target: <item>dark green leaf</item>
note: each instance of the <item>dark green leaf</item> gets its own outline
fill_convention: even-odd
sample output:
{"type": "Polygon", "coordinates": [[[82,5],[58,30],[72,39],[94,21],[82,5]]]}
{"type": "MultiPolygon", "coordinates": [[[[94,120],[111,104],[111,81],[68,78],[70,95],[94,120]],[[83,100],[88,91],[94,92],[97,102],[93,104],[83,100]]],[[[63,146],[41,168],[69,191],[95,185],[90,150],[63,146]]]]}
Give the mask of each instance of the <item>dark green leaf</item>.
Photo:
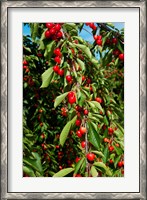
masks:
{"type": "Polygon", "coordinates": [[[65,93],[60,95],[61,96],[56,97],[54,104],[55,109],[65,98],[68,94],[68,92],[65,93]]]}
{"type": "Polygon", "coordinates": [[[42,83],[41,88],[43,88],[48,87],[52,79],[54,72],[53,73],[53,68],[52,67],[50,68],[43,73],[42,76],[42,83]]]}
{"type": "Polygon", "coordinates": [[[70,120],[64,127],[60,135],[60,144],[63,146],[66,140],[70,130],[72,124],[70,120]]]}

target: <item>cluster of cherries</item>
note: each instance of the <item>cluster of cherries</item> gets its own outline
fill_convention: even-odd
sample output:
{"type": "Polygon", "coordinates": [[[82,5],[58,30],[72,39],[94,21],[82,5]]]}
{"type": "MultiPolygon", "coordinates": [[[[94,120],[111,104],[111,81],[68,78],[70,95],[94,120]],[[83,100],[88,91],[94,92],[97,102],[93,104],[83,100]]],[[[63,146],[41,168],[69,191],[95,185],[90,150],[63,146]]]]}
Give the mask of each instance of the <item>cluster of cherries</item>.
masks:
{"type": "Polygon", "coordinates": [[[54,40],[58,40],[62,38],[63,35],[61,31],[61,26],[58,22],[57,24],[51,23],[46,23],[46,28],[47,26],[48,30],[46,30],[45,34],[45,38],[54,40]]]}
{"type": "Polygon", "coordinates": [[[91,29],[96,30],[97,28],[94,23],[85,23],[87,27],[88,25],[91,29]]]}
{"type": "Polygon", "coordinates": [[[61,111],[62,116],[65,116],[66,118],[67,114],[67,108],[63,107],[62,106],[61,111]]]}
{"type": "Polygon", "coordinates": [[[102,46],[102,35],[94,35],[94,40],[95,40],[97,45],[102,46]]]}
{"type": "Polygon", "coordinates": [[[54,62],[55,60],[56,64],[53,68],[53,71],[59,75],[62,76],[64,75],[64,70],[62,69],[60,69],[59,65],[61,62],[62,53],[61,52],[59,48],[56,48],[54,51],[55,57],[54,58],[54,62]]]}
{"type": "Polygon", "coordinates": [[[74,91],[70,91],[67,96],[68,98],[68,103],[72,104],[76,102],[76,98],[75,93],[74,91]]]}
{"type": "Polygon", "coordinates": [[[25,59],[23,62],[23,69],[24,69],[26,73],[30,71],[28,65],[28,63],[25,59]]]}

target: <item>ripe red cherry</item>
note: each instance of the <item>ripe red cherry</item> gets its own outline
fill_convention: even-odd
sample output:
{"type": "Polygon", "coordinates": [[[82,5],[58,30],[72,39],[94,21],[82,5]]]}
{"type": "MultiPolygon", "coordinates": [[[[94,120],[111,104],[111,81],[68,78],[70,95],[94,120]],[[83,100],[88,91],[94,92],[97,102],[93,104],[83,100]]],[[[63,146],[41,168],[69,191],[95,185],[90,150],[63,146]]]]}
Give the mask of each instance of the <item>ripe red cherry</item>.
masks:
{"type": "Polygon", "coordinates": [[[71,91],[68,93],[68,98],[75,96],[75,92],[71,91]]]}
{"type": "Polygon", "coordinates": [[[86,79],[86,77],[84,76],[82,76],[82,81],[85,81],[86,79]]]}
{"type": "Polygon", "coordinates": [[[102,40],[98,40],[96,41],[97,45],[102,46],[102,40]]]}
{"type": "Polygon", "coordinates": [[[95,36],[94,34],[94,40],[97,40],[98,39],[96,34],[95,36]]]}
{"type": "Polygon", "coordinates": [[[73,177],[82,177],[81,174],[77,174],[73,177]]]}
{"type": "Polygon", "coordinates": [[[61,63],[61,58],[58,56],[57,55],[54,59],[55,62],[59,64],[61,63]]]}
{"type": "Polygon", "coordinates": [[[86,142],[84,141],[81,142],[81,147],[84,148],[85,148],[86,144],[86,142]]]}
{"type": "Polygon", "coordinates": [[[80,161],[82,159],[78,157],[76,157],[75,161],[76,163],[80,161]]]}
{"type": "Polygon", "coordinates": [[[67,82],[70,82],[72,80],[72,76],[71,75],[67,75],[66,78],[67,82]]]}
{"type": "Polygon", "coordinates": [[[80,126],[81,125],[81,121],[82,120],[78,119],[76,121],[76,126],[80,126]]]}
{"type": "Polygon", "coordinates": [[[124,59],[124,54],[119,54],[119,59],[123,61],[124,59]]]}
{"type": "Polygon", "coordinates": [[[57,56],[61,56],[62,55],[60,50],[61,49],[57,48],[54,50],[54,54],[57,56]]]}
{"type": "Polygon", "coordinates": [[[108,37],[106,40],[106,44],[110,44],[111,42],[111,41],[108,37]]]}
{"type": "Polygon", "coordinates": [[[80,131],[82,135],[86,133],[87,129],[86,128],[81,126],[79,130],[80,131]]]}
{"type": "Polygon", "coordinates": [[[102,35],[97,35],[97,40],[102,40],[102,35]]]}
{"type": "Polygon", "coordinates": [[[51,35],[50,33],[51,32],[47,30],[45,33],[45,37],[48,39],[49,39],[51,35]]]}
{"type": "Polygon", "coordinates": [[[90,78],[87,79],[87,84],[90,84],[92,82],[90,78]]]}
{"type": "Polygon", "coordinates": [[[51,28],[50,30],[50,34],[53,35],[54,35],[56,31],[55,28],[51,28]]]}
{"type": "Polygon", "coordinates": [[[95,100],[96,101],[100,103],[102,103],[102,99],[100,97],[96,97],[95,100]]]}
{"type": "Polygon", "coordinates": [[[108,133],[111,135],[112,135],[114,131],[110,126],[108,129],[108,133]]]}
{"type": "Polygon", "coordinates": [[[56,24],[54,27],[56,31],[60,31],[61,27],[60,24],[56,24]]]}
{"type": "Polygon", "coordinates": [[[69,97],[68,101],[71,105],[72,104],[76,102],[76,97],[74,96],[70,97],[69,97]]]}
{"type": "Polygon", "coordinates": [[[123,165],[122,161],[119,161],[117,165],[118,167],[122,167],[123,165]]]}
{"type": "Polygon", "coordinates": [[[56,65],[53,67],[53,71],[57,73],[58,73],[59,69],[59,67],[60,66],[56,65]]]}
{"type": "Polygon", "coordinates": [[[84,115],[88,115],[89,112],[86,108],[84,111],[84,115]]]}
{"type": "Polygon", "coordinates": [[[57,73],[59,74],[57,75],[63,76],[64,74],[64,70],[63,69],[59,69],[57,73]]]}
{"type": "Polygon", "coordinates": [[[80,138],[82,137],[82,135],[80,131],[78,131],[80,130],[76,131],[76,135],[80,138]]]}
{"type": "Polygon", "coordinates": [[[52,23],[46,23],[46,27],[49,29],[50,29],[55,25],[52,23]]]}
{"type": "Polygon", "coordinates": [[[95,157],[95,154],[93,153],[88,153],[86,156],[89,162],[90,161],[94,161],[95,157]]]}
{"type": "Polygon", "coordinates": [[[58,38],[62,38],[62,34],[63,35],[61,31],[59,31],[59,33],[58,31],[56,35],[57,37],[58,38]]]}
{"type": "Polygon", "coordinates": [[[112,158],[111,160],[110,158],[109,163],[112,164],[113,162],[112,158]]]}
{"type": "Polygon", "coordinates": [[[87,24],[91,27],[89,28],[93,28],[95,26],[94,23],[89,23],[87,24]]]}
{"type": "Polygon", "coordinates": [[[23,65],[28,65],[28,63],[25,59],[23,62],[23,65]]]}
{"type": "Polygon", "coordinates": [[[111,147],[110,145],[109,150],[111,153],[114,149],[114,147],[112,146],[111,147]]]}
{"type": "Polygon", "coordinates": [[[117,44],[118,41],[117,38],[113,38],[112,41],[113,44],[117,44]]]}
{"type": "Polygon", "coordinates": [[[29,66],[25,65],[24,64],[23,69],[28,69],[28,67],[29,66]]]}

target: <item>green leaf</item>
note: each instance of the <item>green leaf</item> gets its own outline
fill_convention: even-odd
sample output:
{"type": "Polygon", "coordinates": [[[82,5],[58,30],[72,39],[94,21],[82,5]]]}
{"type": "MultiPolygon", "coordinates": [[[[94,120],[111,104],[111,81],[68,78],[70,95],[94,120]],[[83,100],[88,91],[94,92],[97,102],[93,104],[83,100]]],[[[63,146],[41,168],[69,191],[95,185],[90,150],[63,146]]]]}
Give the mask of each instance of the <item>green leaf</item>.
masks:
{"type": "Polygon", "coordinates": [[[89,59],[93,58],[92,57],[92,56],[90,49],[85,45],[79,44],[74,44],[75,46],[82,50],[89,59]]]}
{"type": "Polygon", "coordinates": [[[95,126],[96,125],[92,122],[90,122],[88,123],[89,127],[88,133],[89,137],[89,141],[92,145],[93,143],[93,146],[97,149],[101,148],[100,147],[100,138],[95,126]]]}
{"type": "Polygon", "coordinates": [[[77,113],[70,122],[71,122],[71,125],[75,125],[75,124],[77,117],[77,113]]]}
{"type": "Polygon", "coordinates": [[[119,156],[115,159],[114,166],[116,169],[117,164],[120,160],[121,159],[121,155],[119,156]]]}
{"type": "Polygon", "coordinates": [[[73,170],[74,172],[74,168],[65,168],[67,169],[63,169],[53,175],[53,177],[63,177],[72,172],[73,170]]]}
{"type": "Polygon", "coordinates": [[[85,158],[83,158],[79,161],[78,161],[77,165],[76,163],[74,174],[78,174],[77,173],[80,169],[80,168],[85,160],[85,158]]]}
{"type": "Polygon", "coordinates": [[[97,167],[99,167],[105,170],[105,171],[108,176],[112,176],[112,174],[110,170],[104,163],[100,162],[95,162],[93,165],[97,167]]]}
{"type": "Polygon", "coordinates": [[[39,23],[32,23],[30,24],[31,32],[31,36],[33,41],[35,41],[35,40],[38,35],[38,33],[39,23]]]}
{"type": "Polygon", "coordinates": [[[109,122],[106,116],[105,115],[103,119],[104,121],[104,125],[105,123],[108,127],[109,123],[109,122]]]}
{"type": "Polygon", "coordinates": [[[67,138],[69,132],[72,124],[70,120],[64,127],[60,135],[60,144],[63,146],[67,138]]]}
{"type": "Polygon", "coordinates": [[[90,151],[102,157],[104,157],[104,154],[100,151],[91,150],[93,151],[90,151]]]}
{"type": "Polygon", "coordinates": [[[55,109],[65,98],[68,94],[68,92],[65,93],[60,95],[61,96],[56,97],[54,104],[55,109]]]}
{"type": "Polygon", "coordinates": [[[103,112],[103,108],[102,108],[101,104],[96,101],[91,101],[91,103],[92,103],[99,109],[103,112]]]}
{"type": "Polygon", "coordinates": [[[25,157],[23,158],[23,162],[34,169],[35,170],[41,173],[42,175],[42,170],[41,159],[38,153],[34,152],[32,152],[32,154],[34,158],[34,159],[29,158],[25,157]]]}
{"type": "Polygon", "coordinates": [[[109,151],[108,152],[108,147],[106,146],[104,150],[104,157],[102,159],[104,163],[106,163],[108,159],[109,151]]]}
{"type": "Polygon", "coordinates": [[[86,42],[81,38],[82,37],[76,36],[71,37],[75,40],[76,38],[79,42],[83,43],[86,42]]]}
{"type": "Polygon", "coordinates": [[[30,176],[31,177],[36,177],[32,168],[25,166],[23,166],[23,172],[30,176]]]}
{"type": "Polygon", "coordinates": [[[50,68],[43,73],[42,76],[42,83],[41,88],[45,88],[48,87],[53,77],[54,72],[52,67],[50,68]]]}
{"type": "Polygon", "coordinates": [[[117,45],[118,49],[122,52],[120,53],[124,53],[124,51],[122,47],[121,46],[120,42],[118,41],[117,45]]]}
{"type": "Polygon", "coordinates": [[[28,47],[23,46],[23,48],[27,51],[31,53],[31,49],[28,47]]]}
{"type": "Polygon", "coordinates": [[[98,173],[95,167],[93,166],[92,165],[90,172],[93,177],[97,177],[98,175],[98,173]]]}
{"type": "Polygon", "coordinates": [[[85,65],[83,61],[78,58],[77,57],[77,61],[80,66],[83,72],[85,69],[85,65]]]}
{"type": "Polygon", "coordinates": [[[54,49],[55,49],[56,43],[54,40],[52,41],[50,41],[46,46],[46,54],[44,55],[49,61],[51,57],[52,57],[54,49]]]}

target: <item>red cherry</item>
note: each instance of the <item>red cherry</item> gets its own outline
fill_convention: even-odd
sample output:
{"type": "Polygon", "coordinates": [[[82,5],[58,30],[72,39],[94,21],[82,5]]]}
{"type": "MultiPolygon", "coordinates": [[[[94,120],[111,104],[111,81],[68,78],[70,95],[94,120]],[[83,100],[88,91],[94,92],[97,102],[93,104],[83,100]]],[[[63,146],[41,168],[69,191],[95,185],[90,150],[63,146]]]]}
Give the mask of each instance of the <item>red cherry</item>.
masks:
{"type": "Polygon", "coordinates": [[[111,147],[110,145],[109,150],[111,153],[114,149],[114,147],[112,146],[111,147]]]}
{"type": "Polygon", "coordinates": [[[59,69],[60,69],[58,65],[56,65],[53,67],[53,71],[57,73],[58,73],[59,69]]]}
{"type": "Polygon", "coordinates": [[[104,138],[104,142],[108,142],[108,138],[104,138]]]}
{"type": "Polygon", "coordinates": [[[108,129],[108,134],[111,135],[112,135],[114,131],[110,126],[108,129]]]}
{"type": "Polygon", "coordinates": [[[124,54],[119,54],[119,59],[123,61],[124,59],[124,54]]]}
{"type": "Polygon", "coordinates": [[[72,76],[71,75],[67,75],[66,78],[67,82],[70,82],[72,80],[72,76]]]}
{"type": "Polygon", "coordinates": [[[102,35],[97,35],[97,40],[102,40],[102,35]]]}
{"type": "Polygon", "coordinates": [[[76,135],[80,138],[82,137],[82,135],[80,131],[78,131],[80,130],[76,131],[76,135]]]}
{"type": "Polygon", "coordinates": [[[102,40],[97,40],[96,43],[97,45],[102,46],[102,40]]]}
{"type": "Polygon", "coordinates": [[[112,41],[113,44],[117,44],[118,41],[117,38],[113,38],[112,41]]]}
{"type": "Polygon", "coordinates": [[[85,109],[84,111],[84,115],[88,115],[89,111],[85,109]]]}
{"type": "Polygon", "coordinates": [[[71,91],[68,93],[68,98],[73,97],[75,96],[75,92],[71,91]]]}
{"type": "Polygon", "coordinates": [[[63,76],[64,74],[64,70],[63,69],[59,69],[58,71],[58,75],[63,76]]]}
{"type": "Polygon", "coordinates": [[[86,144],[86,142],[84,141],[81,142],[81,147],[84,148],[85,148],[86,144]]]}
{"type": "Polygon", "coordinates": [[[86,128],[81,126],[79,130],[80,131],[82,135],[86,133],[87,129],[86,128]]]}
{"type": "Polygon", "coordinates": [[[45,37],[48,39],[49,39],[51,35],[50,33],[51,32],[47,30],[45,33],[45,37]]]}
{"type": "Polygon", "coordinates": [[[91,29],[92,28],[95,26],[94,23],[88,23],[91,29]]]}
{"type": "Polygon", "coordinates": [[[23,62],[23,65],[28,65],[28,63],[25,59],[23,62]]]}
{"type": "Polygon", "coordinates": [[[63,35],[61,31],[59,31],[59,33],[58,31],[56,35],[57,37],[58,38],[62,38],[62,34],[63,35]]]}
{"type": "Polygon", "coordinates": [[[109,163],[112,164],[113,162],[112,158],[111,160],[110,158],[109,163]]]}
{"type": "Polygon", "coordinates": [[[113,51],[113,54],[117,56],[120,54],[120,51],[117,49],[113,51]]]}
{"type": "Polygon", "coordinates": [[[50,29],[55,25],[52,23],[46,23],[46,27],[49,29],[50,29]]]}
{"type": "Polygon", "coordinates": [[[61,63],[61,58],[58,56],[57,55],[54,59],[55,62],[59,64],[61,63]]]}
{"type": "Polygon", "coordinates": [[[90,161],[94,161],[95,157],[95,154],[93,153],[88,153],[86,156],[89,162],[90,161]]]}
{"type": "Polygon", "coordinates": [[[82,81],[86,80],[86,77],[84,76],[82,76],[82,81]]]}
{"type": "Polygon", "coordinates": [[[57,56],[61,57],[62,54],[61,53],[59,48],[57,48],[54,50],[54,54],[57,56]]]}
{"type": "Polygon", "coordinates": [[[55,28],[51,28],[50,30],[50,34],[53,35],[54,35],[56,31],[55,28]]]}
{"type": "Polygon", "coordinates": [[[98,39],[96,34],[95,36],[94,34],[94,40],[97,40],[98,39]]]}
{"type": "Polygon", "coordinates": [[[60,24],[56,24],[54,27],[56,31],[60,31],[61,27],[60,24]]]}
{"type": "Polygon", "coordinates": [[[81,174],[77,174],[73,177],[82,177],[81,174]]]}
{"type": "Polygon", "coordinates": [[[28,67],[29,66],[25,65],[24,64],[23,69],[28,69],[28,67]]]}
{"type": "Polygon", "coordinates": [[[106,40],[106,44],[110,44],[111,42],[111,41],[108,37],[106,40]]]}
{"type": "Polygon", "coordinates": [[[102,99],[100,97],[96,97],[95,100],[96,101],[100,103],[102,103],[102,99]]]}
{"type": "Polygon", "coordinates": [[[122,167],[123,165],[122,161],[119,161],[117,165],[118,167],[122,167]]]}
{"type": "Polygon", "coordinates": [[[92,82],[90,78],[87,79],[87,84],[90,84],[92,82]]]}
{"type": "Polygon", "coordinates": [[[80,161],[82,159],[78,157],[76,157],[75,161],[76,163],[80,161]]]}
{"type": "Polygon", "coordinates": [[[77,125],[75,126],[80,126],[81,124],[81,120],[79,119],[77,119],[75,124],[77,125]]]}
{"type": "Polygon", "coordinates": [[[69,97],[68,101],[71,105],[72,104],[76,102],[76,97],[74,96],[70,97],[69,97]]]}

